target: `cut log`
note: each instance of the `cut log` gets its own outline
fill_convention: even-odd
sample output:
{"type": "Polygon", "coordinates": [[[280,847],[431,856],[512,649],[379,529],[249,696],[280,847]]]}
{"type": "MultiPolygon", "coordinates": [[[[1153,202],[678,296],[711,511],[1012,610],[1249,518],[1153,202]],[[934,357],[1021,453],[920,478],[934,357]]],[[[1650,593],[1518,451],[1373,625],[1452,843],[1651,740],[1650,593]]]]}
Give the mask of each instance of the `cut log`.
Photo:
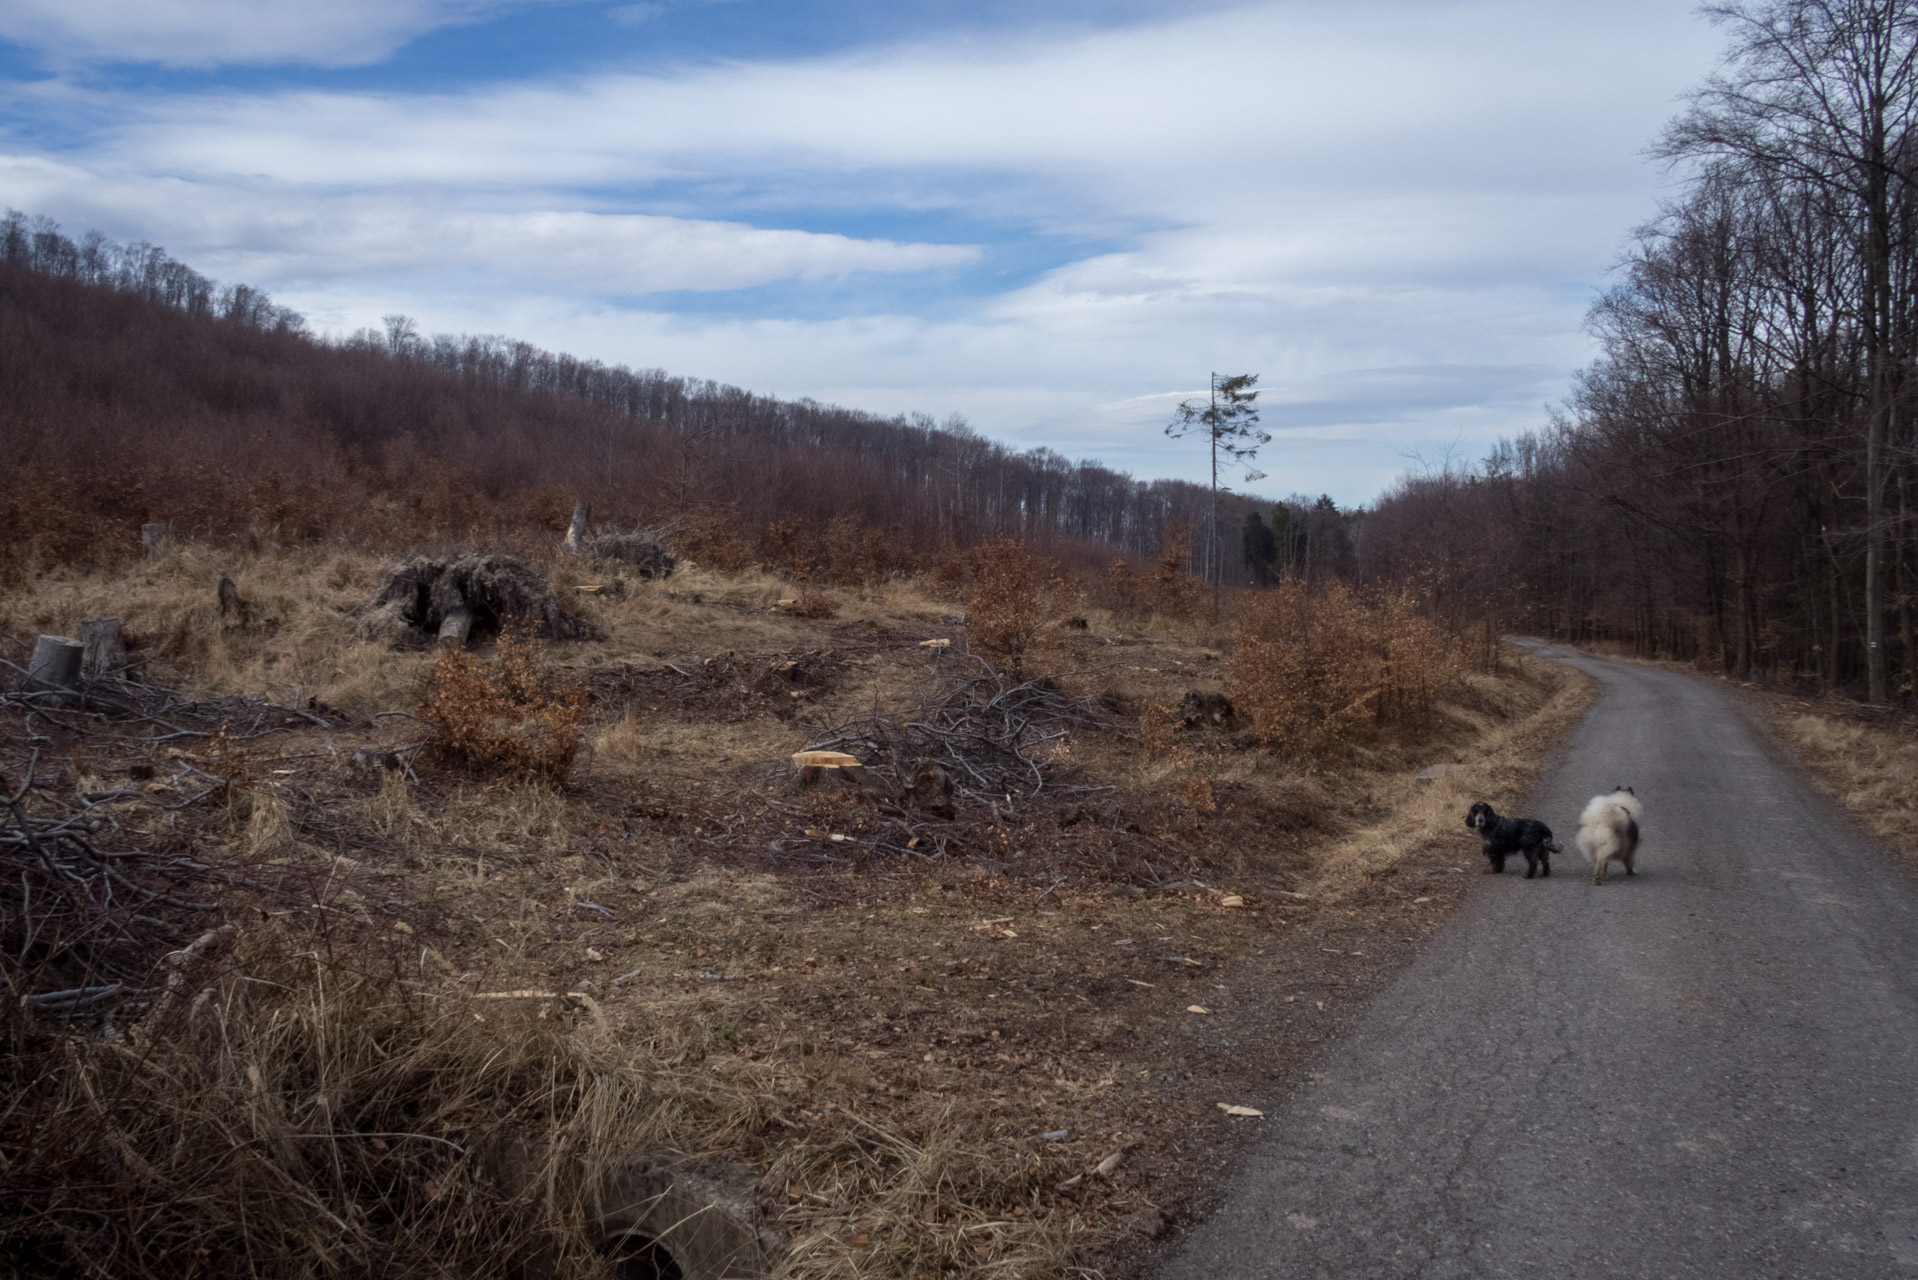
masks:
{"type": "Polygon", "coordinates": [[[585,536],[590,512],[590,504],[581,497],[576,502],[569,528],[562,545],[567,550],[575,554],[580,554],[582,541],[585,536]]]}
{"type": "Polygon", "coordinates": [[[82,625],[81,639],[84,652],[82,668],[86,678],[93,679],[121,670],[126,666],[126,655],[120,618],[111,617],[85,620],[82,625]]]}
{"type": "Polygon", "coordinates": [[[143,523],[141,532],[143,552],[146,556],[156,556],[164,553],[171,545],[171,522],[143,523]]]}
{"type": "Polygon", "coordinates": [[[437,643],[440,648],[447,649],[465,648],[469,637],[473,620],[471,612],[465,609],[457,609],[445,615],[438,632],[437,643]]]}
{"type": "Polygon", "coordinates": [[[43,634],[37,639],[29,664],[29,680],[33,687],[43,689],[72,689],[78,686],[85,649],[80,641],[67,637],[43,634]]]}

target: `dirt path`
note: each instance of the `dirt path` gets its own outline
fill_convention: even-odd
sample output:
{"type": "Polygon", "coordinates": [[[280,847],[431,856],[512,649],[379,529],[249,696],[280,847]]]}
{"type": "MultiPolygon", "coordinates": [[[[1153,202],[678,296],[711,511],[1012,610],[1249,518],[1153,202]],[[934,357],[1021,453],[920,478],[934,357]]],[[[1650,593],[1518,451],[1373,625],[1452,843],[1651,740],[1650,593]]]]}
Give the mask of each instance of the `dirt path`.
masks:
{"type": "Polygon", "coordinates": [[[1162,1274],[1182,1277],[1871,1276],[1918,1274],[1918,879],[1863,837],[1718,691],[1682,675],[1553,652],[1599,681],[1602,696],[1534,797],[1532,813],[1552,824],[1568,847],[1584,799],[1619,782],[1635,785],[1647,817],[1640,875],[1596,888],[1574,853],[1550,880],[1488,879],[1310,1082],[1277,1107],[1223,1207],[1184,1241],[1162,1274]]]}

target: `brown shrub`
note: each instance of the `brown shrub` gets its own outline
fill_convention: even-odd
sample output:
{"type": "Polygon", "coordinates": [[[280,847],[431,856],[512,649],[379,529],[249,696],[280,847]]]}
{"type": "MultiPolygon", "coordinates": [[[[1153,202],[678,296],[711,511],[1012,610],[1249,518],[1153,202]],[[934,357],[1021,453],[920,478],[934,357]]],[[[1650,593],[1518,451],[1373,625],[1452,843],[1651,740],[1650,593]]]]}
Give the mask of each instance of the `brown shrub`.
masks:
{"type": "Polygon", "coordinates": [[[1261,739],[1289,754],[1306,758],[1328,752],[1363,723],[1412,723],[1428,715],[1433,695],[1459,670],[1456,645],[1418,612],[1413,601],[1400,594],[1369,600],[1336,580],[1315,591],[1290,577],[1273,590],[1254,594],[1242,612],[1226,688],[1238,709],[1249,715],[1261,739]]]}
{"type": "Polygon", "coordinates": [[[1191,525],[1183,517],[1167,520],[1160,552],[1155,561],[1150,580],[1150,607],[1162,617],[1181,620],[1195,617],[1203,604],[1204,583],[1188,575],[1186,567],[1190,559],[1191,525]]]}
{"type": "Polygon", "coordinates": [[[1062,586],[1055,566],[1021,542],[1005,539],[976,549],[972,556],[971,588],[968,604],[968,632],[972,648],[1004,659],[1018,671],[1035,637],[1054,611],[1054,598],[1062,586]]]}
{"type": "Polygon", "coordinates": [[[681,555],[703,567],[723,573],[741,573],[755,562],[754,546],[744,533],[744,521],[734,506],[704,508],[687,513],[682,520],[674,541],[681,555]]]}
{"type": "Polygon", "coordinates": [[[837,615],[838,602],[835,597],[809,582],[802,585],[789,612],[796,617],[819,620],[830,619],[837,615]]]}
{"type": "Polygon", "coordinates": [[[522,625],[511,625],[501,634],[498,656],[490,669],[464,650],[445,650],[438,655],[420,702],[420,717],[429,725],[428,751],[435,759],[491,775],[562,779],[579,751],[579,728],[587,703],[583,687],[561,681],[547,668],[542,644],[522,625]]]}

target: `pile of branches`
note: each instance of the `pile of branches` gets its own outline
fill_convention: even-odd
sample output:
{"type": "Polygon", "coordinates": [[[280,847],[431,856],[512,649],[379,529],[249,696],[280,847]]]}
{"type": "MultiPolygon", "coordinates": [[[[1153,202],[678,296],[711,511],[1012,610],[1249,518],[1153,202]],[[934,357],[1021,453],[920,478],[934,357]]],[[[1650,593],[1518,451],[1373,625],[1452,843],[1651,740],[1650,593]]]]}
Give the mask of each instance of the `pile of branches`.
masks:
{"type": "Polygon", "coordinates": [[[165,988],[150,985],[160,953],[178,944],[182,930],[162,916],[213,911],[215,904],[178,898],[179,884],[167,883],[168,893],[136,881],[129,872],[176,881],[198,879],[208,868],[185,857],[160,858],[139,850],[105,850],[98,841],[117,826],[107,806],[129,793],[75,798],[74,804],[49,813],[30,814],[34,778],[30,776],[4,798],[0,818],[0,945],[9,961],[5,978],[16,1003],[40,1013],[65,1017],[104,1015],[130,1001],[148,1003],[165,988]]]}
{"type": "MultiPolygon", "coordinates": [[[[305,723],[331,729],[341,722],[339,715],[273,704],[259,698],[234,696],[206,699],[185,698],[176,690],[110,675],[86,679],[74,690],[38,689],[25,685],[0,691],[0,705],[24,711],[29,741],[35,738],[36,720],[74,734],[93,732],[86,719],[145,724],[149,730],[129,739],[141,743],[157,743],[221,735],[230,740],[254,738],[305,723]]],[[[23,678],[27,674],[18,667],[5,663],[23,678]]]]}
{"type": "Polygon", "coordinates": [[[593,560],[618,562],[634,567],[639,578],[647,580],[670,577],[677,565],[677,558],[666,546],[667,529],[637,529],[626,531],[610,528],[587,536],[581,541],[581,550],[593,560]]]}
{"type": "Polygon", "coordinates": [[[908,781],[934,763],[944,768],[951,778],[954,797],[986,803],[1039,796],[1051,784],[1056,791],[1088,789],[1049,782],[1053,769],[1046,750],[1075,730],[1118,727],[1122,722],[1092,697],[1070,695],[1049,677],[1019,680],[974,656],[975,671],[952,680],[905,719],[876,714],[839,725],[805,749],[843,751],[859,756],[870,768],[908,781]]]}

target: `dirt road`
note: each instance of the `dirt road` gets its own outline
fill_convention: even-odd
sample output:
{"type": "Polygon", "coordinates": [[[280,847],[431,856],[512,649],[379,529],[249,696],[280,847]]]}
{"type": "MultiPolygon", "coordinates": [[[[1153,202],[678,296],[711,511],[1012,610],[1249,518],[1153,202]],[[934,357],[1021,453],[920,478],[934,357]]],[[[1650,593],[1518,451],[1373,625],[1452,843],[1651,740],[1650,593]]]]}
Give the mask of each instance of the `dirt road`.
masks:
{"type": "Polygon", "coordinates": [[[1530,813],[1551,824],[1569,851],[1549,880],[1489,877],[1422,958],[1380,999],[1312,1082],[1270,1108],[1269,1131],[1222,1208],[1183,1242],[1162,1274],[1170,1280],[1230,1277],[1882,1277],[1918,1274],[1918,877],[1856,829],[1711,685],[1674,673],[1553,653],[1597,678],[1602,696],[1534,797],[1530,813]],[[1595,888],[1571,841],[1584,800],[1621,782],[1634,785],[1646,811],[1639,875],[1595,888]]]}

